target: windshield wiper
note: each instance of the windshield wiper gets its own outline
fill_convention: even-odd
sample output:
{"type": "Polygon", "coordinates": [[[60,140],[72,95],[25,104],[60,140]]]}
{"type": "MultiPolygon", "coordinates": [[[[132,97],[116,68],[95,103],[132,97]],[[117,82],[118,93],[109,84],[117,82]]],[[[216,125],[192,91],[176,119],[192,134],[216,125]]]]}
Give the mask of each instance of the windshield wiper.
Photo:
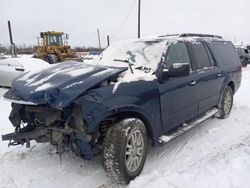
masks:
{"type": "Polygon", "coordinates": [[[128,63],[131,73],[134,74],[134,72],[132,68],[132,66],[133,64],[128,60],[114,59],[114,61],[121,62],[123,62],[128,63]]]}

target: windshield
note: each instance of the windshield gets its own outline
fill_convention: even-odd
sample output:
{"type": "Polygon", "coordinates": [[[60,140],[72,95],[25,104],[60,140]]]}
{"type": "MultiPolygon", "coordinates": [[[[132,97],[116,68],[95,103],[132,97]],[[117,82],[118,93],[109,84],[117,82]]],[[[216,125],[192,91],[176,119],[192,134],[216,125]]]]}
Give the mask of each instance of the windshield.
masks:
{"type": "Polygon", "coordinates": [[[62,42],[62,36],[60,35],[48,35],[48,46],[62,46],[63,45],[62,42]]]}
{"type": "Polygon", "coordinates": [[[99,63],[103,65],[110,66],[123,66],[124,68],[124,62],[121,61],[128,61],[136,67],[137,66],[142,66],[150,68],[154,70],[156,70],[166,46],[167,40],[161,38],[157,39],[149,40],[141,40],[133,41],[135,40],[121,41],[116,43],[112,45],[103,52],[100,58],[99,63]]]}

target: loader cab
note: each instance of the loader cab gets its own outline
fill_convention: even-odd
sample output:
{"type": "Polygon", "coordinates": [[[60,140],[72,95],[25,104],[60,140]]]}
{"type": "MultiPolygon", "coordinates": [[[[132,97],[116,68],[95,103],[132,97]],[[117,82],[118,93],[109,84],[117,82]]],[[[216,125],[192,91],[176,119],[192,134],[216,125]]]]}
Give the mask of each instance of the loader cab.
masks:
{"type": "Polygon", "coordinates": [[[59,35],[53,34],[54,35],[49,35],[47,36],[47,40],[48,46],[62,46],[63,45],[62,36],[63,35],[59,35]]]}
{"type": "Polygon", "coordinates": [[[42,32],[41,31],[40,36],[42,40],[43,46],[55,46],[59,47],[66,46],[68,45],[67,39],[68,41],[68,34],[66,34],[62,32],[55,32],[51,31],[53,32],[42,32]]]}

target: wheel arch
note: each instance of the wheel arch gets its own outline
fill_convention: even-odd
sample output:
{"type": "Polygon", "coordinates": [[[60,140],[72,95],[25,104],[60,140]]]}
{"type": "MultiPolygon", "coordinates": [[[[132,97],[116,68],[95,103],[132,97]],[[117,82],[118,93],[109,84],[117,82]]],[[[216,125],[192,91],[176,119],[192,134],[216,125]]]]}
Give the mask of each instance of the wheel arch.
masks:
{"type": "Polygon", "coordinates": [[[223,93],[224,89],[228,86],[232,88],[233,92],[233,95],[236,91],[236,89],[235,80],[233,76],[234,75],[229,75],[227,76],[226,76],[221,87],[220,94],[223,93]]]}
{"type": "Polygon", "coordinates": [[[148,119],[146,115],[140,112],[133,110],[134,111],[130,110],[132,111],[122,111],[115,113],[112,114],[108,116],[98,124],[98,130],[99,132],[101,128],[102,130],[102,126],[107,126],[102,122],[108,121],[109,123],[109,127],[122,120],[130,118],[135,118],[141,120],[144,124],[147,131],[147,136],[148,134],[149,138],[153,140],[154,136],[154,129],[153,131],[151,120],[148,119]],[[111,119],[111,123],[110,121],[111,119]]]}
{"type": "Polygon", "coordinates": [[[229,81],[227,85],[228,86],[232,88],[234,94],[235,92],[235,83],[233,81],[229,81]]]}

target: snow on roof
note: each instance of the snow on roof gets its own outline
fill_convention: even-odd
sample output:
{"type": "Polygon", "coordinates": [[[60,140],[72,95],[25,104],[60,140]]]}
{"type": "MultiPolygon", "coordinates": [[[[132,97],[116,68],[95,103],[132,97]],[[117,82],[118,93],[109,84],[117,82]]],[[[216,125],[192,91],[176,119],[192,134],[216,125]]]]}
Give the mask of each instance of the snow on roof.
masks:
{"type": "Polygon", "coordinates": [[[118,62],[113,60],[127,60],[136,66],[143,66],[148,67],[156,71],[157,66],[159,63],[163,54],[167,49],[169,44],[180,41],[190,42],[195,44],[200,43],[201,40],[207,42],[218,41],[222,41],[224,40],[216,37],[201,37],[197,36],[183,37],[179,37],[179,35],[165,35],[167,36],[154,37],[150,37],[141,39],[120,41],[113,44],[102,53],[99,60],[98,64],[102,65],[111,66],[124,66],[124,62],[118,62]]]}
{"type": "Polygon", "coordinates": [[[128,69],[126,72],[122,73],[118,81],[115,85],[116,85],[114,92],[121,82],[129,82],[139,80],[150,80],[155,79],[155,75],[153,74],[156,70],[160,62],[163,55],[167,50],[171,43],[172,44],[180,41],[189,42],[195,44],[199,44],[201,40],[209,42],[215,41],[219,41],[223,40],[216,37],[203,37],[195,36],[181,37],[178,35],[165,35],[167,36],[153,37],[148,37],[146,38],[120,41],[113,44],[104,51],[101,55],[98,61],[91,63],[92,64],[107,66],[122,67],[126,66],[129,67],[129,63],[131,63],[134,74],[128,69]],[[143,67],[139,70],[135,69],[141,67],[143,67]]]}

